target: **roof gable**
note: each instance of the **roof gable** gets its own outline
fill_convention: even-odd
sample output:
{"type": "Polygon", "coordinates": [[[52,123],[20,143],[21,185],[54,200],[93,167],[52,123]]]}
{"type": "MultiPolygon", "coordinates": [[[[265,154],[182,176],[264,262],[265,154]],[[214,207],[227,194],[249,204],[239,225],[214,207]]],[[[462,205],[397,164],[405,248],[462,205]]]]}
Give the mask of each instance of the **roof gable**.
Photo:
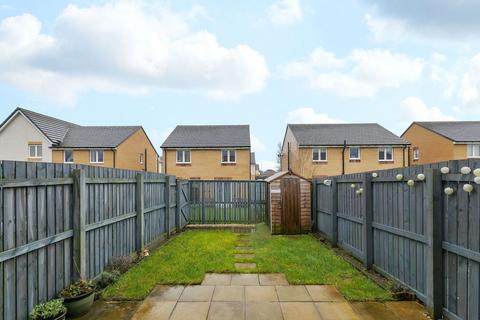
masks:
{"type": "Polygon", "coordinates": [[[250,147],[250,131],[248,125],[198,125],[188,126],[182,125],[175,128],[162,145],[162,148],[209,148],[232,147],[250,147]]]}
{"type": "Polygon", "coordinates": [[[413,122],[412,125],[416,124],[424,128],[443,136],[444,137],[455,142],[480,142],[480,121],[440,121],[438,122],[413,122]]]}
{"type": "Polygon", "coordinates": [[[301,146],[336,146],[343,145],[345,140],[348,145],[405,145],[409,143],[406,140],[402,139],[378,124],[374,123],[361,123],[359,124],[290,124],[288,125],[297,142],[301,146]]]}

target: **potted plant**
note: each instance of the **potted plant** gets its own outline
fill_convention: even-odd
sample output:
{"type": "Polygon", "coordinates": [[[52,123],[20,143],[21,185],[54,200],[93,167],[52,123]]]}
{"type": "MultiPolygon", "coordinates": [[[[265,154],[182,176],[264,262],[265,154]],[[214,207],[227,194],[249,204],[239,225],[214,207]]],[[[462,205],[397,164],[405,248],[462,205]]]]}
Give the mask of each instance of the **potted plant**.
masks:
{"type": "Polygon", "coordinates": [[[93,303],[94,299],[94,285],[89,281],[81,280],[71,284],[65,288],[60,292],[60,297],[64,299],[64,303],[67,309],[67,315],[70,317],[77,317],[88,313],[93,303]]]}
{"type": "Polygon", "coordinates": [[[47,302],[36,305],[29,315],[32,320],[64,320],[66,316],[67,310],[63,303],[62,299],[55,299],[47,302]]]}

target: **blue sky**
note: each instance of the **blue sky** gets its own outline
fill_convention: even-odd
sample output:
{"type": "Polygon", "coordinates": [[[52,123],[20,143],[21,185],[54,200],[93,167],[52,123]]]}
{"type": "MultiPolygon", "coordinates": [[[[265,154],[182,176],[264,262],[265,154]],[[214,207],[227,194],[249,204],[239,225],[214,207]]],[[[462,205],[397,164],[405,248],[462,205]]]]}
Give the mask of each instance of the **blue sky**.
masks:
{"type": "Polygon", "coordinates": [[[480,115],[480,21],[476,15],[480,10],[480,1],[466,0],[385,1],[365,0],[325,1],[302,0],[218,1],[14,1],[2,0],[0,4],[0,118],[6,117],[17,105],[84,125],[119,125],[142,124],[158,147],[176,124],[250,124],[254,150],[263,169],[273,166],[277,143],[281,141],[287,122],[378,122],[399,135],[413,120],[478,120],[480,115]]]}

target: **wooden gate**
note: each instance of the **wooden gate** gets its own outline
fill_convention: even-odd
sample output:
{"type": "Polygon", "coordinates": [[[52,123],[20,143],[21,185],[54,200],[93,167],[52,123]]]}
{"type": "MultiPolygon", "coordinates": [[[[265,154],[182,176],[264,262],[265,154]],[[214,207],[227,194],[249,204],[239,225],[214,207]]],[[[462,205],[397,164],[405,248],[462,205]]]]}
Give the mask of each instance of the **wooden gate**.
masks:
{"type": "Polygon", "coordinates": [[[282,209],[282,215],[283,229],[285,234],[296,234],[301,232],[300,217],[300,182],[298,178],[294,177],[288,177],[281,180],[282,209]]]}

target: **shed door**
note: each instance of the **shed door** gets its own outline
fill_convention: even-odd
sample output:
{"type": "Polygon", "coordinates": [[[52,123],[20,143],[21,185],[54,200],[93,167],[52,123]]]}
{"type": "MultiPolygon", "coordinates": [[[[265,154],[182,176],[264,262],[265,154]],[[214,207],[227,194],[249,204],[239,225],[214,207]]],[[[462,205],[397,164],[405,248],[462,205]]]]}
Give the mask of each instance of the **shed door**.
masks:
{"type": "Polygon", "coordinates": [[[300,219],[300,182],[298,178],[294,177],[286,177],[281,179],[282,210],[283,233],[288,234],[296,234],[301,232],[300,219]]]}

